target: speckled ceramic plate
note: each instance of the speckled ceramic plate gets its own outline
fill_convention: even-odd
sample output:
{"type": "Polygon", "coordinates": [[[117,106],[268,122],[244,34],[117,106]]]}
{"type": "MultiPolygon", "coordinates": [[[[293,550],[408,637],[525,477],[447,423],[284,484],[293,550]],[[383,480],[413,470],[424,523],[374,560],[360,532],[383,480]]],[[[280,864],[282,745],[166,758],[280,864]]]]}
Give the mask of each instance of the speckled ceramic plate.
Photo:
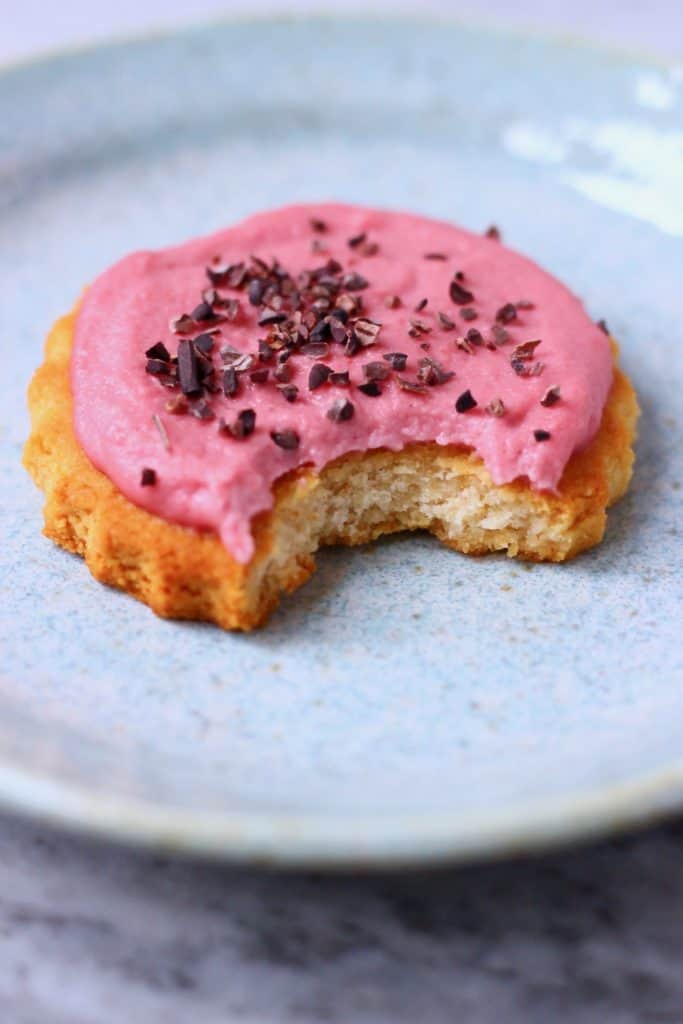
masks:
{"type": "Polygon", "coordinates": [[[497,854],[632,823],[683,804],[683,676],[681,666],[681,459],[683,204],[683,76],[678,70],[575,45],[420,21],[319,19],[232,23],[51,59],[0,75],[1,535],[0,798],[5,804],[52,820],[138,842],[253,861],[310,864],[383,864],[497,854]],[[96,273],[129,249],[162,245],[210,230],[263,207],[316,196],[408,208],[482,229],[494,220],[507,240],[564,278],[622,341],[624,365],[637,385],[643,409],[636,476],[629,496],[612,511],[605,543],[568,565],[527,566],[502,557],[468,560],[424,536],[401,537],[360,550],[322,553],[318,572],[257,635],[233,637],[208,626],[162,622],[142,605],[93,581],[82,563],[41,538],[41,499],[18,462],[27,427],[24,392],[49,326],[96,273]]]}

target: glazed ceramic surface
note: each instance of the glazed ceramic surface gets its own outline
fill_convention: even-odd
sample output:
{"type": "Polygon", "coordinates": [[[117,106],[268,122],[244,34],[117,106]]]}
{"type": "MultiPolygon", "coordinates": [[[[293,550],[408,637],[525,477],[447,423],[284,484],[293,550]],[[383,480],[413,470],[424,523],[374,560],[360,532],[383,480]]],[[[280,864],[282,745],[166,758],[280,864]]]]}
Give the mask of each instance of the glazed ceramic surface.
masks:
{"type": "Polygon", "coordinates": [[[316,20],[234,22],[7,69],[0,77],[0,506],[3,542],[0,548],[0,799],[12,807],[125,839],[228,857],[286,863],[371,864],[491,855],[634,822],[683,803],[683,672],[681,660],[681,456],[683,204],[683,75],[677,69],[570,44],[418,20],[316,20]],[[527,565],[499,557],[469,560],[425,536],[402,536],[361,549],[321,552],[317,573],[258,634],[227,635],[210,626],[162,621],[131,598],[97,584],[78,560],[41,537],[41,498],[19,463],[28,424],[24,392],[50,326],[95,274],[132,248],[163,246],[214,229],[262,208],[292,201],[330,198],[413,210],[482,230],[495,221],[507,241],[564,279],[619,339],[643,409],[632,491],[610,514],[605,543],[568,565],[527,565]]]}

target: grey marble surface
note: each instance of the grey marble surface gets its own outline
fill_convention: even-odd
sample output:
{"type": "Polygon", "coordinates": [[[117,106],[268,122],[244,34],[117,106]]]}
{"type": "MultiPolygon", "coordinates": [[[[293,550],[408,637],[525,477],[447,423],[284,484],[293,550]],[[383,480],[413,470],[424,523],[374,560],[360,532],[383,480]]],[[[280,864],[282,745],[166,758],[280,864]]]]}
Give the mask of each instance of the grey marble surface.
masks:
{"type": "Polygon", "coordinates": [[[639,836],[524,861],[465,869],[362,878],[256,873],[126,851],[60,835],[37,825],[0,817],[0,1020],[5,1024],[182,1024],[352,1022],[356,1024],[438,1024],[449,1022],[523,1024],[674,1024],[683,1021],[683,823],[669,825],[639,836]]]}

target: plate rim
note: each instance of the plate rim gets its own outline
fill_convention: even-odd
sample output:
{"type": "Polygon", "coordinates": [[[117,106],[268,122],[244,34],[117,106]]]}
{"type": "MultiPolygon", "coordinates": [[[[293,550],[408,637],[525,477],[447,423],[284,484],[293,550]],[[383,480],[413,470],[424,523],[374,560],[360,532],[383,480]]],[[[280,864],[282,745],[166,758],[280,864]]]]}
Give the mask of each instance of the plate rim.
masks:
{"type": "Polygon", "coordinates": [[[511,25],[498,16],[483,18],[434,9],[421,12],[416,10],[384,11],[369,6],[363,9],[340,11],[330,11],[322,8],[300,11],[225,11],[167,26],[156,24],[141,30],[131,30],[99,38],[76,40],[65,45],[43,48],[33,53],[26,53],[0,61],[0,81],[15,72],[32,71],[55,62],[93,56],[104,51],[144,44],[160,43],[186,35],[234,25],[256,25],[317,22],[321,23],[362,21],[370,24],[387,22],[406,25],[414,24],[435,28],[442,26],[494,36],[543,42],[568,49],[588,50],[626,61],[646,61],[663,69],[677,69],[681,63],[678,58],[652,50],[594,38],[584,34],[561,29],[551,30],[530,24],[511,25]]]}
{"type": "MultiPolygon", "coordinates": [[[[455,814],[442,812],[328,817],[320,814],[195,811],[107,793],[25,769],[0,750],[0,808],[45,824],[66,828],[79,834],[162,852],[277,868],[380,869],[485,861],[546,850],[570,842],[588,841],[661,820],[683,806],[683,758],[623,782],[573,791],[560,797],[518,801],[493,814],[479,811],[455,814]]],[[[640,60],[667,70],[678,65],[671,57],[570,34],[431,12],[384,12],[372,10],[340,12],[227,13],[166,28],[160,27],[49,49],[0,63],[0,90],[15,73],[39,74],[46,66],[143,44],[152,45],[202,31],[234,25],[256,26],[333,21],[426,25],[543,42],[559,47],[589,50],[629,62],[640,60]]]]}
{"type": "Polygon", "coordinates": [[[579,790],[561,797],[519,801],[493,815],[483,812],[374,815],[351,815],[332,818],[316,814],[191,811],[126,797],[112,797],[100,791],[36,774],[6,762],[0,762],[0,808],[92,838],[109,839],[122,844],[163,853],[266,867],[366,870],[397,869],[491,861],[547,851],[571,841],[586,842],[658,822],[678,810],[683,802],[683,759],[646,775],[586,792],[579,790]]]}

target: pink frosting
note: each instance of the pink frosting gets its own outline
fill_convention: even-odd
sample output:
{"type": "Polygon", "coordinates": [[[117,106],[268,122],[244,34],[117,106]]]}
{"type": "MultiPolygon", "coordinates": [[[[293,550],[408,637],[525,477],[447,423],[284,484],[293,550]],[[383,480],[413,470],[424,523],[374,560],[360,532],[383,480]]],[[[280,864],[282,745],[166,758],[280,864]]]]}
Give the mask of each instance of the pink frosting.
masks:
{"type": "MultiPolygon", "coordinates": [[[[537,265],[493,239],[422,217],[335,204],[291,206],[252,217],[236,226],[174,248],[131,254],[103,273],[86,292],[78,315],[71,366],[76,434],[90,459],[128,499],[169,521],[218,533],[229,552],[243,564],[253,555],[251,517],[273,505],[273,483],[284,473],[305,464],[320,468],[348,452],[382,448],[397,451],[412,442],[465,445],[477,451],[497,485],[524,477],[534,489],[556,490],[568,459],[595,436],[613,375],[609,339],[589,318],[578,299],[537,265]],[[161,339],[175,355],[178,338],[169,331],[170,318],[193,310],[208,284],[205,268],[218,256],[224,264],[246,260],[252,253],[269,262],[274,257],[292,274],[321,265],[330,256],[366,277],[370,286],[362,292],[365,314],[383,325],[376,344],[349,358],[334,344],[326,364],[351,371],[350,389],[327,383],[312,392],[306,388],[312,360],[300,354],[290,360],[299,395],[294,403],[286,402],[272,380],[259,384],[242,375],[239,395],[210,397],[217,416],[233,421],[242,408],[256,410],[256,431],[241,441],[218,431],[217,422],[168,414],[165,406],[172,394],[145,371],[145,350],[161,339]],[[469,353],[457,347],[454,339],[476,326],[488,340],[500,306],[521,300],[533,302],[506,325],[511,341],[494,351],[482,346],[469,353]],[[364,364],[394,350],[408,354],[406,370],[383,383],[380,397],[368,397],[358,390],[364,364]],[[456,376],[420,395],[399,388],[396,376],[415,380],[419,360],[428,354],[456,376]],[[518,343],[541,338],[533,359],[544,364],[538,376],[519,376],[511,366],[511,351],[518,343]],[[464,271],[463,285],[473,293],[477,319],[466,323],[448,293],[455,270],[464,271]],[[336,398],[351,399],[356,414],[345,422],[333,422],[325,414],[336,398]],[[273,443],[269,432],[289,429],[300,434],[300,447],[287,452],[273,443]],[[328,253],[312,253],[311,217],[323,219],[328,231],[318,236],[328,253]],[[348,245],[348,239],[364,232],[379,248],[372,256],[348,245]],[[408,336],[409,319],[416,315],[432,332],[417,338],[408,336]],[[458,414],[454,401],[469,389],[478,407],[458,414]],[[561,400],[546,408],[540,402],[549,387],[560,386],[561,400]],[[507,413],[499,418],[485,411],[487,404],[500,397],[507,413]],[[141,487],[142,467],[156,470],[156,485],[141,487]],[[456,321],[456,330],[446,331],[438,324],[438,310],[456,321]],[[152,416],[160,416],[170,444],[166,447],[152,416]],[[385,299],[399,295],[401,307],[388,309],[385,299]],[[425,259],[425,253],[445,253],[447,260],[425,259]],[[537,429],[550,432],[550,440],[536,440],[537,429]],[[424,297],[429,303],[417,314],[413,310],[424,297]]],[[[240,351],[254,353],[265,331],[243,293],[225,292],[240,299],[241,311],[235,322],[222,324],[216,347],[228,342],[240,351]]]]}

